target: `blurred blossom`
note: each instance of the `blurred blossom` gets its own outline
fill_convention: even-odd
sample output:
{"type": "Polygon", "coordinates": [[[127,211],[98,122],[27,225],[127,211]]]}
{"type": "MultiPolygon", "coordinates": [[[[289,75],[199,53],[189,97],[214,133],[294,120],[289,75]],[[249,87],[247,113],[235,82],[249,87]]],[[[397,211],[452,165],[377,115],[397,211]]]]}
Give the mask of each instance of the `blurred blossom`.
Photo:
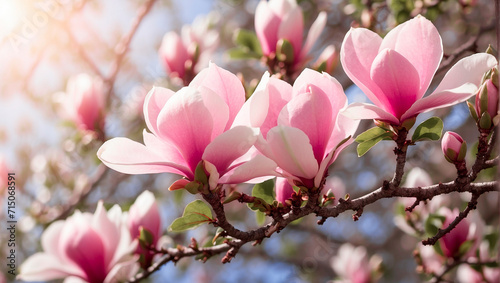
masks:
{"type": "MultiPolygon", "coordinates": [[[[491,268],[485,265],[480,265],[481,267],[480,271],[473,268],[467,264],[463,264],[458,267],[457,273],[457,278],[459,282],[464,283],[481,283],[485,282],[484,279],[488,282],[500,282],[500,267],[491,268]]],[[[492,262],[496,260],[496,255],[490,255],[489,251],[490,249],[489,244],[486,240],[480,245],[479,254],[479,258],[469,259],[469,262],[482,264],[483,263],[492,262]]]]}
{"type": "Polygon", "coordinates": [[[293,49],[292,60],[286,57],[286,60],[292,62],[297,70],[308,60],[307,56],[310,50],[321,33],[326,23],[327,17],[325,12],[320,13],[308,32],[307,38],[303,45],[303,37],[304,23],[302,10],[295,0],[273,0],[269,1],[261,0],[257,6],[255,14],[255,27],[256,33],[261,45],[264,56],[270,57],[274,57],[280,48],[280,40],[287,40],[291,45],[293,49]]]}
{"type": "Polygon", "coordinates": [[[379,270],[382,260],[379,256],[375,255],[369,258],[365,247],[361,246],[355,247],[348,243],[341,245],[338,251],[338,254],[331,259],[331,265],[338,277],[333,283],[372,283],[377,282],[381,275],[379,270]]]}
{"type": "MultiPolygon", "coordinates": [[[[483,235],[484,224],[477,212],[471,213],[470,213],[468,218],[461,220],[457,226],[439,240],[440,245],[444,255],[450,258],[469,257],[475,254],[475,252],[483,235]],[[468,249],[463,249],[462,245],[467,245],[468,249]]],[[[450,224],[460,214],[458,209],[451,210],[447,207],[443,207],[437,212],[441,215],[445,216],[445,219],[441,228],[442,229],[447,228],[450,224]]]]}
{"type": "Polygon", "coordinates": [[[323,51],[320,55],[317,60],[313,65],[315,70],[327,72],[328,73],[332,75],[338,64],[339,59],[339,55],[334,45],[328,45],[323,51]]]}
{"type": "Polygon", "coordinates": [[[337,205],[339,199],[344,197],[346,193],[346,190],[345,185],[341,178],[340,178],[336,176],[326,177],[326,181],[324,186],[323,193],[328,195],[328,192],[332,192],[335,197],[335,200],[333,201],[333,205],[337,205]]]}
{"type": "Polygon", "coordinates": [[[4,192],[7,188],[8,184],[8,168],[6,162],[6,161],[1,155],[0,158],[0,200],[4,194],[4,192]]]}
{"type": "Polygon", "coordinates": [[[429,87],[443,56],[443,50],[441,38],[435,26],[423,16],[419,15],[393,29],[382,39],[378,34],[363,28],[351,28],[344,38],[341,49],[341,60],[343,68],[350,79],[357,84],[374,104],[365,104],[355,103],[350,105],[346,112],[348,116],[354,119],[373,119],[387,122],[396,126],[402,126],[406,120],[411,122],[418,114],[440,108],[451,106],[466,100],[474,94],[480,83],[482,75],[497,64],[494,56],[484,53],[475,54],[458,61],[447,73],[437,88],[428,96],[423,97],[429,87]]]}
{"type": "Polygon", "coordinates": [[[123,222],[121,209],[116,205],[107,212],[100,200],[94,214],[77,211],[67,219],[54,222],[43,233],[41,239],[43,251],[35,254],[26,259],[20,268],[18,279],[26,281],[46,281],[64,278],[92,283],[113,282],[127,279],[137,272],[136,258],[130,255],[137,247],[132,243],[129,232],[123,222]]]}
{"type": "Polygon", "coordinates": [[[419,242],[417,250],[418,249],[423,269],[422,271],[426,273],[431,274],[429,273],[441,274],[445,267],[445,259],[436,252],[433,246],[427,245],[423,245],[419,242]]]}
{"type": "Polygon", "coordinates": [[[87,74],[79,74],[79,75],[72,77],[68,80],[65,97],[62,105],[65,117],[75,123],[79,129],[98,132],[102,131],[104,125],[105,107],[106,95],[103,82],[99,77],[93,77],[87,74]]]}
{"type": "Polygon", "coordinates": [[[189,83],[197,73],[199,73],[209,62],[219,43],[219,32],[211,28],[213,17],[206,16],[196,18],[192,25],[187,25],[183,26],[180,35],[173,31],[167,33],[164,37],[161,45],[159,49],[159,57],[166,70],[169,75],[183,79],[185,86],[189,83]]]}
{"type": "MultiPolygon", "coordinates": [[[[126,222],[131,235],[132,239],[137,239],[140,235],[140,228],[147,230],[152,235],[153,239],[152,246],[157,248],[157,243],[160,238],[161,234],[162,225],[158,207],[154,195],[149,191],[145,191],[139,195],[131,207],[126,217],[126,222]]],[[[145,262],[143,266],[150,266],[152,261],[153,253],[139,246],[138,245],[136,252],[138,254],[143,254],[145,262]]]]}

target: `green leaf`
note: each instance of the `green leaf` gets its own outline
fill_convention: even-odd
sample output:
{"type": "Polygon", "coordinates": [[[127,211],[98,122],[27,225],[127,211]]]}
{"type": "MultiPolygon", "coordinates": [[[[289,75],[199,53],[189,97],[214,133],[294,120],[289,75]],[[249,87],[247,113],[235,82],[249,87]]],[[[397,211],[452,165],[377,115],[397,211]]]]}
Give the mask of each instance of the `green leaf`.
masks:
{"type": "Polygon", "coordinates": [[[445,217],[437,214],[433,214],[431,213],[425,221],[424,227],[426,232],[429,236],[433,236],[437,234],[439,229],[441,228],[445,220],[445,217]]]}
{"type": "Polygon", "coordinates": [[[467,253],[474,243],[474,240],[467,240],[460,245],[459,250],[459,255],[465,255],[463,254],[467,253]]]}
{"type": "Polygon", "coordinates": [[[416,142],[422,140],[439,140],[441,137],[443,129],[443,123],[441,119],[437,117],[432,117],[423,122],[416,128],[414,133],[412,137],[412,142],[416,142]]]}
{"type": "Polygon", "coordinates": [[[266,218],[266,214],[260,211],[255,211],[256,215],[256,221],[259,226],[262,226],[265,222],[266,218]]]}
{"type": "Polygon", "coordinates": [[[246,30],[244,29],[240,29],[235,32],[234,42],[238,45],[246,48],[242,48],[243,50],[246,49],[252,53],[257,54],[260,58],[262,55],[262,51],[260,43],[255,33],[252,31],[246,30]]]}
{"type": "Polygon", "coordinates": [[[277,41],[276,54],[278,60],[287,63],[293,63],[294,61],[294,50],[293,46],[290,41],[289,41],[285,39],[281,39],[277,41]]]}
{"type": "Polygon", "coordinates": [[[227,51],[228,54],[231,59],[260,59],[262,56],[256,53],[251,51],[244,47],[234,47],[236,48],[232,48],[227,51]]]}
{"type": "Polygon", "coordinates": [[[359,157],[363,156],[367,152],[374,146],[379,142],[385,139],[391,139],[392,133],[380,127],[374,127],[362,133],[356,137],[355,141],[359,143],[357,148],[357,152],[359,157]]]}
{"type": "Polygon", "coordinates": [[[274,179],[270,179],[254,186],[252,190],[252,196],[260,198],[267,202],[268,204],[272,203],[275,199],[274,192],[274,179]]]}
{"type": "Polygon", "coordinates": [[[151,232],[148,230],[141,227],[140,230],[139,240],[139,244],[143,247],[147,247],[151,246],[154,242],[154,238],[151,232]]]}
{"type": "Polygon", "coordinates": [[[168,229],[171,231],[178,232],[188,230],[197,227],[202,224],[213,221],[212,218],[212,212],[209,206],[204,202],[200,200],[195,200],[187,205],[182,216],[182,217],[175,219],[168,229]]]}

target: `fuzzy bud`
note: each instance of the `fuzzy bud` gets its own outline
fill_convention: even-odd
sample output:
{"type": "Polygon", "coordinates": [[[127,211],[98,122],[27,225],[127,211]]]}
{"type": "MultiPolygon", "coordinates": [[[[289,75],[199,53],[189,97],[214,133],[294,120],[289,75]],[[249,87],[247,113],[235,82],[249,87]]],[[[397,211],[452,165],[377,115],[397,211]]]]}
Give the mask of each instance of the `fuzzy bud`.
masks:
{"type": "Polygon", "coordinates": [[[442,147],[443,153],[447,161],[454,164],[460,162],[464,161],[467,150],[467,146],[466,143],[461,136],[454,132],[449,131],[444,134],[442,141],[442,147]]]}

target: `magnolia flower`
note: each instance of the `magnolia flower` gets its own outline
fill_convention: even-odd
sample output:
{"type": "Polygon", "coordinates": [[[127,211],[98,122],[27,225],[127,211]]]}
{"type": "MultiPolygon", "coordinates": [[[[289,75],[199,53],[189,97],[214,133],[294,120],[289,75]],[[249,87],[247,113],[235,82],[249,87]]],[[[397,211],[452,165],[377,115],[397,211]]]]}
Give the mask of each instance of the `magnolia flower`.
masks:
{"type": "Polygon", "coordinates": [[[276,53],[278,41],[284,39],[290,42],[293,48],[294,65],[302,65],[307,59],[307,55],[310,50],[322,31],[326,23],[327,17],[326,12],[321,12],[318,17],[312,25],[308,33],[307,38],[303,46],[303,34],[304,24],[303,20],[302,9],[297,5],[296,0],[273,0],[269,1],[261,0],[258,5],[255,14],[255,30],[265,56],[276,53]]]}
{"type": "Polygon", "coordinates": [[[100,78],[91,76],[87,74],[79,74],[79,75],[72,77],[68,80],[66,92],[63,105],[64,116],[75,123],[80,129],[84,130],[95,131],[102,130],[104,123],[105,93],[103,82],[100,78]]]}
{"type": "Polygon", "coordinates": [[[147,95],[144,105],[144,114],[147,126],[152,133],[143,132],[144,145],[126,138],[114,138],[104,143],[96,155],[109,167],[125,174],[140,174],[168,172],[183,175],[186,179],[175,182],[171,189],[183,188],[189,181],[194,181],[196,168],[200,163],[209,177],[210,188],[214,188],[218,184],[238,184],[258,177],[270,175],[276,166],[274,162],[260,155],[245,155],[255,143],[258,132],[250,127],[232,123],[245,102],[245,92],[241,83],[236,76],[214,64],[210,64],[209,68],[205,69],[196,76],[190,85],[176,92],[160,87],[153,88],[147,95]]]}
{"type": "Polygon", "coordinates": [[[354,119],[372,119],[384,121],[397,126],[401,125],[407,120],[414,118],[420,113],[453,105],[466,100],[473,95],[479,85],[483,73],[496,65],[496,59],[491,55],[484,53],[475,54],[458,61],[447,73],[436,89],[428,97],[424,96],[439,65],[443,55],[441,38],[437,30],[429,20],[420,15],[392,29],[383,39],[377,34],[367,29],[361,28],[352,28],[346,35],[343,41],[341,51],[341,62],[346,73],[349,77],[368,97],[375,105],[369,104],[353,103],[344,114],[354,119]]]}
{"type": "Polygon", "coordinates": [[[487,79],[483,84],[478,91],[476,96],[475,103],[475,109],[478,121],[480,126],[483,127],[490,128],[499,123],[497,118],[499,114],[498,108],[499,98],[499,91],[497,87],[493,82],[492,79],[487,79]],[[487,112],[487,116],[483,118],[483,115],[486,115],[487,112]]]}
{"type": "Polygon", "coordinates": [[[447,161],[451,163],[455,163],[464,161],[467,150],[467,146],[466,143],[460,135],[454,132],[448,131],[443,135],[441,146],[443,153],[447,161]]]}
{"type": "Polygon", "coordinates": [[[363,246],[355,247],[348,243],[346,243],[340,247],[336,256],[331,259],[331,265],[335,272],[339,278],[338,280],[334,280],[335,283],[363,283],[376,282],[379,276],[376,275],[376,271],[381,263],[381,258],[377,256],[373,256],[369,259],[366,249],[363,246]]]}
{"type": "MultiPolygon", "coordinates": [[[[340,151],[353,141],[349,137],[353,135],[357,128],[358,123],[338,114],[347,104],[347,100],[340,83],[326,73],[322,74],[306,68],[299,76],[292,87],[281,87],[283,83],[274,88],[277,92],[287,92],[276,96],[277,100],[286,101],[285,97],[291,97],[290,101],[279,111],[269,103],[270,109],[261,129],[262,133],[256,146],[263,154],[276,162],[280,168],[281,175],[289,179],[292,183],[305,186],[310,188],[319,186],[327,169],[336,159],[340,151]]],[[[276,81],[271,79],[267,85],[273,85],[276,81]]],[[[275,91],[266,94],[271,96],[275,91]]]]}
{"type": "MultiPolygon", "coordinates": [[[[219,35],[217,31],[209,29],[210,22],[210,18],[206,17],[197,17],[192,25],[184,25],[181,31],[181,35],[173,31],[167,33],[163,38],[162,43],[159,49],[159,56],[162,63],[165,67],[167,72],[172,76],[184,79],[187,72],[195,74],[201,70],[200,66],[205,66],[208,62],[212,54],[217,47],[219,40],[219,35]]],[[[191,77],[188,82],[193,78],[191,77]]]]}
{"type": "MultiPolygon", "coordinates": [[[[153,238],[151,243],[153,247],[156,247],[161,235],[161,219],[157,203],[153,194],[149,191],[145,191],[140,194],[130,208],[125,218],[132,239],[137,239],[140,235],[140,230],[142,229],[146,230],[151,234],[153,238]]],[[[143,254],[144,258],[144,266],[150,266],[154,255],[153,253],[143,248],[139,245],[136,251],[137,254],[143,254]]]]}
{"type": "Polygon", "coordinates": [[[87,282],[91,283],[114,282],[127,279],[137,271],[136,259],[131,256],[136,247],[132,242],[127,228],[123,225],[121,209],[116,205],[106,213],[101,200],[94,214],[77,211],[67,219],[54,222],[43,233],[41,239],[43,251],[35,254],[28,258],[20,267],[21,271],[18,276],[18,280],[31,281],[46,281],[64,278],[73,282],[87,282]]]}
{"type": "MultiPolygon", "coordinates": [[[[481,272],[479,272],[467,264],[463,264],[458,267],[457,273],[457,278],[459,282],[464,283],[477,283],[488,282],[500,282],[500,267],[493,268],[485,266],[482,267],[481,272]]],[[[489,262],[496,258],[489,255],[489,244],[486,240],[485,242],[481,243],[479,250],[479,259],[470,259],[469,262],[489,262]]]]}

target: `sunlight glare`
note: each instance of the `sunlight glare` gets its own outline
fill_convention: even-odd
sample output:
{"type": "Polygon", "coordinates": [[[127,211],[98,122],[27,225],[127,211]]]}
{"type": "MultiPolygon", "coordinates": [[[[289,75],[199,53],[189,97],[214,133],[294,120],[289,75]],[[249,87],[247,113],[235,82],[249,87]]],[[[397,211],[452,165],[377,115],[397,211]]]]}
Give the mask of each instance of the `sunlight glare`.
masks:
{"type": "Polygon", "coordinates": [[[21,23],[22,18],[23,14],[22,12],[22,8],[20,4],[21,1],[13,0],[0,0],[0,39],[4,38],[13,32],[21,23]]]}

